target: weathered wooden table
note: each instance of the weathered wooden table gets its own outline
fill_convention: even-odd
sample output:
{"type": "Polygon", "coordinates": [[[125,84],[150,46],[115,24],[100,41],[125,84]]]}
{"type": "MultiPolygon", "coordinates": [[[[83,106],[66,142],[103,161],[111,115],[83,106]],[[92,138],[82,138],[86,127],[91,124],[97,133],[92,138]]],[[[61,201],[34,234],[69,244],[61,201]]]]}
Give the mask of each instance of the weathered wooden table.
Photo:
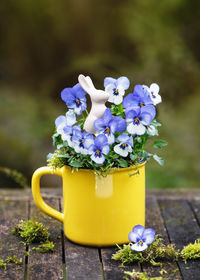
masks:
{"type": "MultiPolygon", "coordinates": [[[[104,248],[95,248],[80,246],[69,241],[64,235],[62,229],[62,225],[58,222],[42,213],[37,209],[33,202],[30,190],[0,190],[0,259],[4,259],[8,256],[17,255],[17,257],[23,259],[23,264],[16,269],[16,265],[12,264],[7,264],[7,269],[0,268],[0,279],[17,280],[24,279],[51,280],[68,279],[66,280],[76,279],[91,280],[110,279],[114,280],[123,279],[124,274],[124,270],[140,269],[137,265],[129,266],[125,268],[121,268],[118,262],[111,260],[111,255],[116,251],[116,247],[104,248]],[[26,220],[35,216],[45,225],[49,227],[49,231],[51,235],[51,240],[56,243],[56,252],[43,254],[32,250],[29,255],[25,253],[31,249],[32,245],[27,247],[19,243],[19,239],[12,234],[11,230],[21,219],[26,220]]],[[[173,191],[151,191],[147,192],[146,206],[146,227],[153,227],[157,233],[161,234],[165,241],[175,243],[178,249],[200,237],[200,190],[175,190],[173,191]]],[[[169,279],[200,280],[200,261],[189,261],[186,265],[181,260],[176,263],[164,263],[163,267],[168,273],[163,275],[169,279]]],[[[59,210],[61,207],[61,190],[43,189],[42,193],[45,200],[51,205],[59,210]]],[[[160,268],[148,265],[144,265],[140,268],[151,276],[160,276],[160,268]]]]}

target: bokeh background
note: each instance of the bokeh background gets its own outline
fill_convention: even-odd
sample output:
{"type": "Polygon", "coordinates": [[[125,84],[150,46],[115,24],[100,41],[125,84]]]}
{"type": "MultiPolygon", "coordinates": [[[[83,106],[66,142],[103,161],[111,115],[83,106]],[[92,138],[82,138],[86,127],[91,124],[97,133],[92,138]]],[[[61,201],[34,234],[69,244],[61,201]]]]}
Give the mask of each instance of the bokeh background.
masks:
{"type": "MultiPolygon", "coordinates": [[[[163,102],[158,108],[158,118],[163,124],[161,129],[160,138],[168,141],[169,145],[158,153],[165,159],[165,166],[161,167],[153,162],[147,166],[147,187],[152,188],[198,188],[200,177],[200,134],[199,130],[200,94],[200,0],[167,0],[163,1],[149,0],[61,0],[57,1],[49,0],[7,0],[1,1],[0,8],[0,160],[0,166],[12,168],[24,173],[29,179],[35,169],[46,164],[46,154],[53,151],[51,137],[54,130],[54,121],[57,116],[65,113],[66,107],[60,96],[60,91],[65,87],[73,86],[77,81],[77,77],[79,73],[91,75],[97,88],[103,88],[103,81],[106,76],[119,77],[123,75],[130,78],[132,86],[139,83],[150,85],[153,81],[160,85],[163,102]]],[[[12,187],[16,185],[2,173],[0,177],[0,187],[12,187]]],[[[52,186],[50,180],[47,186],[52,186]]]]}

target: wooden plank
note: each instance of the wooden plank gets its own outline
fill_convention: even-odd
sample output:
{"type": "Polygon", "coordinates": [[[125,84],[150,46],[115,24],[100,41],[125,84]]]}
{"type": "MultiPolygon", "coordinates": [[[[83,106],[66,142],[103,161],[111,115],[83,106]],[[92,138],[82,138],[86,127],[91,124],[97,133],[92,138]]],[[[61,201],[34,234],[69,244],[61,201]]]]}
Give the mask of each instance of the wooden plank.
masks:
{"type": "Polygon", "coordinates": [[[107,280],[111,280],[116,279],[114,280],[119,280],[123,279],[124,275],[124,271],[132,271],[133,269],[136,271],[140,271],[140,267],[136,264],[131,265],[127,265],[123,267],[121,266],[121,262],[119,261],[112,260],[112,254],[113,254],[117,251],[117,247],[111,247],[109,248],[103,248],[101,249],[102,265],[103,263],[104,279],[107,280]]]}
{"type": "Polygon", "coordinates": [[[99,258],[98,249],[93,247],[86,247],[76,244],[75,244],[70,241],[65,237],[65,246],[64,244],[65,251],[66,273],[66,279],[69,280],[76,279],[81,280],[90,279],[101,280],[103,279],[100,259],[99,258]]]}
{"type": "Polygon", "coordinates": [[[190,203],[191,206],[195,216],[197,220],[199,225],[200,225],[200,199],[198,200],[192,200],[190,203]]]}
{"type": "MultiPolygon", "coordinates": [[[[165,244],[169,244],[169,241],[166,229],[163,222],[157,200],[156,200],[155,196],[148,196],[146,200],[146,228],[154,228],[157,234],[161,235],[164,240],[165,244]]],[[[163,263],[163,265],[162,269],[166,270],[167,274],[163,275],[163,278],[165,275],[168,279],[173,280],[178,280],[182,279],[177,265],[175,262],[171,263],[166,261],[161,263],[163,263]]],[[[161,276],[160,274],[161,268],[159,267],[152,266],[147,264],[143,264],[142,267],[144,272],[147,272],[149,276],[153,277],[157,277],[161,276]]]]}
{"type": "Polygon", "coordinates": [[[0,259],[5,259],[10,256],[16,255],[18,259],[22,258],[23,264],[16,267],[16,264],[7,264],[7,269],[0,268],[0,280],[13,280],[20,279],[18,280],[24,279],[25,267],[25,255],[26,249],[24,245],[20,243],[20,239],[18,237],[14,236],[12,232],[12,228],[18,224],[21,219],[27,220],[28,215],[28,211],[27,202],[15,201],[8,201],[0,201],[0,249],[1,247],[0,254],[0,259]]]}
{"type": "MultiPolygon", "coordinates": [[[[29,251],[30,253],[28,259],[28,278],[29,280],[59,279],[63,279],[63,274],[62,251],[62,246],[61,227],[61,223],[54,219],[48,216],[39,210],[35,205],[33,201],[31,201],[30,218],[37,217],[38,221],[43,223],[46,228],[46,225],[49,229],[50,237],[50,241],[53,241],[55,244],[55,253],[41,253],[31,249],[37,245],[33,244],[29,246],[29,251]]],[[[59,200],[54,198],[50,199],[45,199],[48,205],[49,205],[56,209],[59,209],[59,200]]]]}
{"type": "MultiPolygon", "coordinates": [[[[159,203],[164,220],[169,236],[171,242],[176,244],[177,248],[181,249],[190,242],[194,242],[195,239],[199,238],[200,233],[200,229],[198,225],[194,215],[187,201],[183,200],[160,200],[159,203]]],[[[192,280],[192,279],[196,280],[200,278],[200,261],[188,261],[186,266],[182,260],[178,262],[180,268],[183,279],[188,279],[192,280]]]]}

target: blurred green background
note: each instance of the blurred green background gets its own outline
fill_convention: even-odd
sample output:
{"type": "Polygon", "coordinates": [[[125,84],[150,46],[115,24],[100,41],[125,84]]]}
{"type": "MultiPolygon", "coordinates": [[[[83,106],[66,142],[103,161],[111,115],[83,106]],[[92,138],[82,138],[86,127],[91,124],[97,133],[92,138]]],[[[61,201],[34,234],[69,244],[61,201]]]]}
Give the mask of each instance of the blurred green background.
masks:
{"type": "MultiPolygon", "coordinates": [[[[151,0],[100,0],[61,0],[57,1],[49,0],[8,0],[1,1],[0,10],[0,157],[0,166],[5,166],[16,169],[24,173],[30,179],[31,175],[35,169],[46,164],[46,154],[53,151],[51,137],[54,130],[54,121],[57,116],[65,113],[66,107],[60,96],[60,91],[65,87],[73,86],[77,81],[77,77],[79,73],[90,75],[93,79],[96,87],[103,88],[103,81],[106,76],[111,76],[117,78],[122,75],[129,77],[132,83],[131,92],[134,85],[139,83],[150,85],[153,81],[160,85],[163,103],[158,106],[158,118],[163,124],[159,138],[167,140],[170,145],[158,153],[165,159],[165,166],[161,167],[152,161],[147,168],[147,188],[198,188],[200,176],[200,154],[199,150],[200,138],[199,124],[200,92],[200,26],[199,22],[200,14],[200,0],[170,0],[161,1],[151,0]]],[[[0,187],[12,187],[16,185],[2,173],[0,179],[0,187]]],[[[52,180],[46,184],[52,187],[52,180]]]]}

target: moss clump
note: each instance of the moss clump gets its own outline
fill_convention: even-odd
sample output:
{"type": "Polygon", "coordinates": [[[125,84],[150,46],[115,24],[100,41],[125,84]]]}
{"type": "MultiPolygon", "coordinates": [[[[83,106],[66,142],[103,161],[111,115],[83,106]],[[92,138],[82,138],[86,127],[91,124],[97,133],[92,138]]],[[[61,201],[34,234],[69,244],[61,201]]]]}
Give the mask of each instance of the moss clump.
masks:
{"type": "Polygon", "coordinates": [[[142,263],[144,262],[148,262],[156,266],[158,265],[161,266],[161,263],[155,262],[158,260],[171,260],[173,261],[178,259],[179,254],[179,250],[176,250],[175,246],[174,244],[164,245],[163,241],[164,240],[157,235],[156,234],[154,242],[144,251],[140,252],[138,252],[131,250],[131,243],[127,245],[123,245],[123,247],[118,246],[118,250],[119,249],[116,253],[112,255],[112,259],[116,260],[120,260],[122,263],[122,265],[131,263],[136,262],[142,263]]]}
{"type": "Polygon", "coordinates": [[[181,252],[181,256],[183,259],[185,263],[186,263],[188,259],[196,259],[200,258],[200,238],[198,239],[193,243],[191,243],[184,247],[181,252]]]}
{"type": "Polygon", "coordinates": [[[1,258],[0,260],[0,268],[2,268],[6,269],[6,264],[1,258]]]}
{"type": "Polygon", "coordinates": [[[125,271],[124,274],[127,275],[123,278],[126,280],[131,280],[129,279],[138,280],[168,280],[168,278],[158,277],[147,277],[149,276],[145,273],[141,272],[137,272],[134,270],[131,271],[133,272],[125,271]]]}
{"type": "Polygon", "coordinates": [[[38,251],[42,253],[54,252],[55,250],[55,244],[52,242],[48,240],[46,242],[41,244],[37,247],[32,248],[32,250],[34,250],[38,251]]]}
{"type": "Polygon", "coordinates": [[[33,243],[39,243],[39,246],[31,249],[44,253],[50,252],[54,252],[55,250],[55,245],[53,242],[49,241],[50,234],[48,232],[48,227],[44,227],[44,225],[43,224],[36,221],[31,220],[25,221],[22,220],[18,225],[13,228],[12,232],[16,235],[22,237],[24,241],[23,244],[25,245],[29,245],[33,243]]]}
{"type": "Polygon", "coordinates": [[[6,263],[14,263],[18,265],[22,264],[22,258],[18,259],[17,260],[17,256],[15,254],[14,256],[10,257],[12,256],[8,256],[6,260],[6,263]]]}
{"type": "Polygon", "coordinates": [[[24,240],[25,245],[28,245],[32,243],[39,243],[46,242],[50,236],[48,232],[48,227],[44,227],[44,225],[43,224],[36,221],[31,220],[25,221],[21,220],[19,224],[13,228],[12,232],[16,235],[22,237],[24,240]]]}

